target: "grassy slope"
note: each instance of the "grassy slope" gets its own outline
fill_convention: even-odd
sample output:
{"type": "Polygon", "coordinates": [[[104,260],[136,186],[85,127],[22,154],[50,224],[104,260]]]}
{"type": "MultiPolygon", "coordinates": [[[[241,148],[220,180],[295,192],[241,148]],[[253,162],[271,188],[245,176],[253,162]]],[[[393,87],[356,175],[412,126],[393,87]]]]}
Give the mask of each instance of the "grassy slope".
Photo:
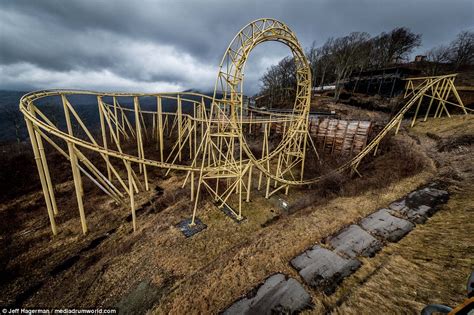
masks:
{"type": "Polygon", "coordinates": [[[427,132],[441,137],[438,142],[451,144],[474,133],[474,118],[457,117],[453,119],[433,120],[419,124],[411,131],[427,149],[438,165],[438,177],[447,183],[449,190],[454,193],[449,202],[424,225],[418,225],[415,230],[397,244],[391,244],[383,249],[375,258],[363,260],[363,267],[352,277],[345,281],[334,297],[327,299],[327,308],[337,314],[354,314],[369,313],[380,314],[411,313],[418,314],[426,304],[435,303],[447,304],[453,307],[459,304],[465,299],[467,278],[474,267],[474,247],[472,243],[472,232],[474,228],[474,167],[472,146],[453,146],[451,151],[439,152],[432,147],[437,142],[425,136],[427,132]]]}
{"type": "MultiPolygon", "coordinates": [[[[240,229],[230,225],[214,225],[223,221],[219,218],[210,224],[211,230],[190,240],[187,249],[195,253],[195,259],[202,260],[202,255],[219,255],[211,263],[195,271],[173,287],[172,293],[163,298],[154,313],[172,313],[170,314],[218,312],[273,273],[280,272],[296,277],[297,273],[288,265],[291,258],[321,239],[334,233],[344,226],[354,222],[428,181],[433,175],[431,168],[414,176],[410,176],[388,184],[383,184],[388,164],[378,166],[379,173],[375,174],[367,173],[367,177],[378,178],[379,188],[366,190],[361,193],[332,199],[325,203],[307,207],[292,215],[281,219],[267,228],[259,227],[261,222],[256,214],[268,211],[264,204],[251,204],[253,209],[260,209],[248,215],[249,219],[240,229]],[[225,233],[226,229],[232,233],[225,233]],[[202,251],[205,247],[208,251],[202,251]]],[[[317,309],[321,309],[325,302],[323,297],[312,291],[317,309]]],[[[296,192],[294,199],[304,198],[304,192],[296,192]]],[[[205,217],[205,221],[209,222],[210,217],[205,217]]],[[[188,264],[185,261],[175,263],[188,264]]]]}
{"type": "MultiPolygon", "coordinates": [[[[244,214],[248,219],[240,225],[233,223],[208,202],[203,202],[198,215],[208,226],[208,230],[186,240],[173,225],[190,215],[189,191],[179,189],[181,177],[174,177],[164,180],[154,178],[153,183],[165,188],[165,194],[157,200],[156,211],[138,216],[138,232],[130,233],[130,223],[123,219],[129,213],[128,209],[114,206],[105,196],[88,195],[86,207],[91,233],[84,238],[80,233],[79,221],[71,186],[66,184],[60,198],[60,234],[52,242],[43,203],[38,193],[34,202],[29,198],[0,207],[0,213],[6,217],[5,231],[2,235],[5,245],[1,253],[9,269],[16,272],[5,287],[0,302],[7,302],[39,280],[45,284],[26,300],[25,306],[112,306],[142,281],[150,281],[158,289],[160,298],[155,301],[154,313],[214,313],[221,310],[274,272],[283,272],[294,277],[299,277],[288,263],[291,258],[316,242],[409,192],[435,176],[435,167],[428,162],[423,172],[401,176],[395,169],[402,170],[406,162],[398,157],[427,160],[417,141],[401,135],[398,141],[411,149],[408,155],[392,150],[374,160],[363,172],[364,177],[347,182],[344,190],[328,196],[313,199],[313,204],[290,215],[281,214],[280,219],[264,227],[279,211],[273,203],[255,194],[252,203],[245,205],[244,214]],[[74,266],[54,276],[49,275],[50,270],[87,245],[93,238],[101,235],[115,226],[118,230],[96,248],[83,254],[74,266]]],[[[337,307],[339,292],[328,298],[311,291],[316,303],[315,312],[323,312],[337,307]]],[[[292,201],[318,194],[317,190],[292,190],[292,201]]],[[[345,302],[349,303],[357,296],[351,294],[345,302]]],[[[468,129],[465,125],[458,130],[463,133],[468,129]]],[[[420,133],[426,133],[425,126],[421,126],[420,133]]],[[[139,196],[139,201],[145,201],[145,196],[139,196]]],[[[427,143],[427,150],[434,145],[427,143]]]]}

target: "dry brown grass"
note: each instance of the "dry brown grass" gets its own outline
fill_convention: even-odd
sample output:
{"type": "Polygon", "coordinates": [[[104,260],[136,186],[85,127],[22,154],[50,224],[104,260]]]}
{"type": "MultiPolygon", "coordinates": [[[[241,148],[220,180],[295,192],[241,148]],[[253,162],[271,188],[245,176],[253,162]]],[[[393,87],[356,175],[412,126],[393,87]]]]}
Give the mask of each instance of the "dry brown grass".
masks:
{"type": "MultiPolygon", "coordinates": [[[[338,198],[321,207],[316,207],[279,220],[267,228],[260,229],[260,225],[270,210],[253,202],[252,209],[259,208],[258,212],[250,209],[245,212],[249,219],[238,227],[222,224],[222,218],[215,218],[211,212],[201,215],[205,222],[209,224],[209,231],[189,240],[185,247],[194,258],[203,261],[201,250],[205,250],[205,255],[216,257],[206,264],[173,286],[172,293],[163,298],[155,313],[169,313],[174,314],[215,312],[225,307],[237,297],[243,294],[274,272],[283,272],[298,277],[287,262],[294,256],[319,240],[335,232],[340,228],[357,220],[394,199],[425,181],[429,174],[423,173],[381,190],[368,192],[356,197],[338,198]]],[[[176,272],[192,262],[183,260],[170,265],[176,272]]]]}
{"type": "Polygon", "coordinates": [[[335,103],[333,98],[326,98],[322,97],[321,99],[313,100],[312,107],[313,109],[318,110],[324,109],[325,110],[335,110],[337,113],[337,117],[342,119],[357,120],[383,121],[387,121],[389,118],[389,113],[381,112],[377,110],[369,110],[355,106],[350,105],[341,103],[335,103]]]}
{"type": "MultiPolygon", "coordinates": [[[[3,213],[17,213],[22,222],[21,226],[9,227],[9,242],[2,253],[2,257],[8,257],[7,269],[16,273],[6,287],[1,288],[9,293],[2,296],[3,302],[7,302],[33,284],[39,282],[45,284],[26,300],[26,306],[88,306],[93,305],[111,306],[116,304],[119,298],[134,288],[140,281],[149,280],[163,291],[163,296],[156,306],[156,313],[166,312],[178,314],[185,312],[217,312],[274,272],[281,271],[296,276],[295,272],[289,267],[288,262],[292,257],[320,239],[357,220],[426,181],[432,173],[427,171],[375,189],[336,198],[340,191],[335,191],[314,200],[311,204],[290,215],[285,215],[263,228],[262,227],[282,211],[273,202],[265,199],[261,193],[253,196],[252,203],[244,204],[243,212],[247,220],[238,225],[226,217],[209,202],[203,202],[198,215],[208,226],[207,230],[186,240],[174,225],[190,215],[191,204],[186,190],[179,189],[182,177],[178,176],[156,180],[155,184],[166,189],[164,194],[155,201],[155,211],[145,212],[138,216],[139,231],[132,233],[130,223],[124,220],[130,210],[115,206],[106,197],[92,194],[87,196],[86,211],[91,233],[86,237],[81,236],[79,220],[71,183],[65,183],[60,197],[59,236],[52,241],[40,194],[36,194],[32,212],[25,204],[30,202],[31,197],[3,208],[3,213]],[[52,277],[48,274],[53,268],[78,252],[92,240],[114,227],[117,231],[93,251],[82,254],[80,259],[74,266],[52,277]],[[19,211],[11,212],[12,207],[19,211]]],[[[293,190],[288,200],[292,203],[311,194],[318,196],[318,186],[311,190],[293,190]]],[[[145,203],[151,194],[142,194],[136,197],[139,204],[145,203]]],[[[378,172],[375,177],[383,177],[383,172],[378,172]]],[[[375,170],[368,167],[367,174],[375,170]]]]}
{"type": "Polygon", "coordinates": [[[453,307],[463,302],[466,297],[466,287],[467,279],[474,266],[472,238],[474,208],[473,203],[474,188],[471,181],[471,186],[456,192],[447,205],[424,225],[419,226],[406,237],[396,244],[391,244],[383,249],[374,259],[364,259],[362,268],[341,287],[335,296],[328,299],[328,304],[335,305],[342,304],[331,310],[336,314],[359,314],[363,313],[380,314],[395,314],[403,313],[418,314],[425,305],[434,303],[451,305],[453,307]]]}
{"type": "MultiPolygon", "coordinates": [[[[26,198],[18,204],[17,218],[24,220],[18,229],[12,227],[8,248],[20,248],[8,259],[8,268],[17,272],[7,286],[2,287],[2,301],[8,301],[36,281],[41,280],[45,284],[26,300],[25,306],[112,306],[144,280],[151,281],[161,292],[152,312],[159,314],[217,313],[274,272],[282,272],[298,279],[298,275],[289,265],[289,260],[308,247],[416,188],[436,175],[433,163],[413,163],[402,175],[388,170],[406,164],[407,159],[428,159],[421,149],[425,144],[400,136],[392,141],[405,141],[410,150],[387,150],[365,164],[362,178],[345,179],[342,183],[343,190],[333,190],[323,196],[316,186],[310,190],[294,189],[288,199],[291,204],[312,195],[309,203],[291,214],[284,215],[272,200],[266,200],[261,193],[253,196],[251,203],[245,203],[243,212],[247,220],[238,225],[226,217],[209,202],[202,202],[198,215],[209,227],[204,231],[186,240],[175,226],[179,221],[190,216],[191,204],[186,190],[180,190],[182,175],[164,179],[155,176],[153,184],[164,188],[165,192],[154,203],[156,209],[142,212],[138,217],[138,231],[131,234],[131,223],[124,221],[130,210],[115,206],[102,196],[90,196],[87,200],[86,209],[92,232],[86,237],[81,236],[77,212],[70,184],[66,183],[61,201],[61,216],[60,235],[52,241],[40,194],[36,194],[36,205],[30,210],[23,206],[31,200],[26,198]],[[78,252],[93,239],[113,228],[117,229],[115,233],[94,250],[83,254],[75,265],[53,277],[48,274],[52,268],[78,252]],[[36,227],[31,233],[22,234],[29,227],[36,227]]],[[[328,299],[310,288],[316,305],[315,310],[324,312],[337,306],[339,293],[328,299]]],[[[138,203],[145,203],[152,193],[138,195],[138,203]]],[[[11,211],[11,204],[0,211],[11,211]]],[[[345,302],[352,300],[352,294],[345,302]]],[[[434,142],[426,148],[434,147],[434,142]]],[[[337,178],[335,188],[339,187],[337,178]]]]}
{"type": "Polygon", "coordinates": [[[430,156],[434,158],[438,168],[438,180],[444,181],[453,195],[447,204],[424,225],[420,225],[399,243],[386,246],[375,258],[363,259],[363,265],[354,275],[345,280],[341,286],[333,296],[314,295],[315,299],[322,300],[323,309],[306,312],[318,314],[330,311],[336,314],[397,314],[401,313],[418,314],[426,304],[438,303],[456,306],[466,298],[466,283],[468,275],[474,268],[474,248],[471,241],[474,224],[472,220],[474,213],[474,164],[471,144],[467,144],[464,148],[449,153],[439,149],[444,147],[436,144],[457,143],[455,139],[464,138],[471,133],[474,120],[472,117],[454,117],[454,119],[445,119],[419,124],[411,131],[430,156]]]}

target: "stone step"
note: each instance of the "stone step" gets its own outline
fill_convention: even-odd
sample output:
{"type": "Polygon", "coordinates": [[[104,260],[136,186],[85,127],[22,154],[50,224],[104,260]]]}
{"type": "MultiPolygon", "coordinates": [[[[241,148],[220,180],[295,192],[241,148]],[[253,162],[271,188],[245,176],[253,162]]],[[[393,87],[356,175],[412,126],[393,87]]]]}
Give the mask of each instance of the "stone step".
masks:
{"type": "Polygon", "coordinates": [[[410,232],[415,226],[414,224],[407,220],[402,219],[391,215],[389,209],[381,209],[376,212],[361,220],[360,225],[363,229],[390,242],[396,242],[410,232]]]}
{"type": "Polygon", "coordinates": [[[399,216],[417,224],[424,224],[427,220],[428,218],[432,216],[432,214],[436,212],[436,207],[432,207],[424,205],[421,205],[415,208],[411,208],[405,207],[398,211],[390,209],[391,210],[391,214],[398,216],[399,216]]]}
{"type": "MultiPolygon", "coordinates": [[[[411,222],[422,223],[435,212],[440,204],[447,202],[449,196],[448,192],[437,188],[434,183],[426,187],[412,192],[403,198],[390,204],[388,209],[381,209],[361,220],[359,225],[353,224],[340,231],[334,236],[328,238],[326,243],[334,249],[332,250],[316,245],[292,259],[290,263],[298,272],[306,284],[314,288],[322,290],[326,294],[332,294],[343,279],[356,271],[362,264],[354,257],[361,256],[372,257],[382,248],[383,244],[376,236],[391,242],[396,242],[410,232],[416,226],[411,222]]],[[[270,277],[261,285],[250,291],[247,296],[237,301],[222,313],[226,314],[286,314],[298,312],[312,306],[311,297],[297,280],[289,278],[282,274],[275,274],[270,277]]]]}
{"type": "Polygon", "coordinates": [[[332,294],[339,283],[346,277],[351,274],[360,267],[360,261],[353,259],[347,259],[332,251],[316,245],[291,260],[291,265],[296,269],[307,284],[315,288],[321,289],[325,294],[332,294]]]}
{"type": "Polygon", "coordinates": [[[312,307],[311,297],[301,284],[296,280],[288,277],[280,273],[271,276],[261,285],[250,291],[247,296],[237,301],[227,308],[223,313],[228,315],[235,314],[291,314],[296,313],[308,308],[312,307]]]}
{"type": "Polygon", "coordinates": [[[446,191],[430,187],[426,187],[412,192],[405,197],[390,204],[389,208],[394,215],[400,216],[418,224],[422,224],[437,211],[439,205],[447,202],[450,194],[446,191]]]}
{"type": "Polygon", "coordinates": [[[371,257],[375,255],[382,247],[382,243],[370,234],[357,225],[352,225],[339,232],[339,234],[333,237],[329,238],[328,242],[331,247],[333,247],[335,252],[346,255],[349,257],[354,258],[359,255],[367,257],[371,257]]]}
{"type": "Polygon", "coordinates": [[[445,203],[449,198],[449,193],[446,191],[431,187],[426,187],[421,189],[411,192],[406,197],[405,203],[407,207],[412,208],[417,207],[421,205],[426,205],[431,207],[435,207],[441,203],[445,203]]]}

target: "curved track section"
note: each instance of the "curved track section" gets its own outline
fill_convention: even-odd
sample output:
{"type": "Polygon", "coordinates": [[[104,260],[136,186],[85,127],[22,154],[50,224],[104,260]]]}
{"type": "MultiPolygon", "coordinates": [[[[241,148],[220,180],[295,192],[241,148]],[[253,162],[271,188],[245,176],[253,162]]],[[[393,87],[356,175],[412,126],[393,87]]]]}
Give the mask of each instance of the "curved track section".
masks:
{"type": "MultiPolygon", "coordinates": [[[[311,92],[311,72],[303,51],[294,33],[283,23],[273,19],[260,19],[246,25],[232,40],[220,64],[213,97],[194,93],[111,93],[71,90],[50,90],[27,93],[20,101],[20,109],[25,118],[46,203],[53,234],[57,233],[55,217],[59,212],[44,148],[54,148],[70,162],[83,233],[87,233],[88,228],[83,203],[83,178],[87,178],[118,203],[129,203],[132,215],[133,228],[136,229],[135,206],[135,194],[142,190],[150,190],[149,167],[164,169],[167,175],[171,170],[187,172],[183,186],[189,182],[194,209],[190,225],[194,224],[202,186],[208,191],[219,207],[226,207],[238,220],[242,218],[242,201],[250,201],[251,190],[264,188],[266,198],[279,191],[288,192],[289,187],[316,183],[324,177],[311,178],[304,170],[306,155],[316,147],[308,132],[308,120],[311,92]],[[249,108],[245,105],[243,92],[244,70],[247,58],[254,47],[266,41],[280,41],[290,48],[296,64],[298,85],[293,111],[289,114],[278,114],[249,108]],[[279,144],[270,149],[271,124],[284,125],[279,144]],[[261,147],[259,157],[254,152],[255,138],[261,147]],[[93,117],[88,111],[92,105],[98,106],[93,117]],[[251,132],[258,126],[262,127],[260,133],[251,132]],[[230,206],[237,203],[235,209],[230,206]]],[[[435,77],[415,78],[408,79],[404,106],[366,147],[349,161],[326,176],[351,170],[355,173],[362,159],[370,153],[376,153],[381,140],[395,127],[397,132],[406,114],[415,107],[411,125],[415,123],[422,104],[429,105],[423,120],[431,116],[450,115],[448,107],[456,106],[467,112],[454,86],[455,74],[435,77]],[[455,102],[447,100],[454,95],[455,102]]]]}
{"type": "MultiPolygon", "coordinates": [[[[259,183],[265,178],[267,196],[281,189],[288,189],[288,181],[296,183],[303,180],[305,155],[308,132],[308,119],[311,96],[311,70],[303,50],[294,33],[283,23],[274,19],[260,19],[250,23],[240,30],[229,45],[220,64],[212,103],[209,115],[210,119],[205,136],[202,142],[201,169],[199,174],[195,208],[197,209],[200,187],[204,185],[222,207],[234,192],[239,195],[237,212],[228,206],[238,220],[242,218],[241,212],[243,195],[248,201],[252,184],[251,174],[254,166],[260,171],[259,183]],[[243,85],[245,64],[251,51],[258,45],[268,41],[281,42],[290,48],[296,68],[297,88],[293,111],[286,125],[280,144],[270,152],[268,142],[265,138],[261,157],[257,158],[247,144],[243,130],[247,122],[248,110],[244,105],[243,85]],[[219,171],[205,171],[204,168],[218,167],[219,171]],[[270,180],[275,181],[271,189],[270,180]]],[[[269,123],[264,125],[265,134],[268,134],[269,123]]]]}

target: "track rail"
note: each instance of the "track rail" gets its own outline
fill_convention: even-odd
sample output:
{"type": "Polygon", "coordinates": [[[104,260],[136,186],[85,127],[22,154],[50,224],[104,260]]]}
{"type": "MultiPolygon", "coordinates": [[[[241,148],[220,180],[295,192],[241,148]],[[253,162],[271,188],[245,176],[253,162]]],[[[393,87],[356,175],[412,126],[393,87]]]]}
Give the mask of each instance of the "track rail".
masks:
{"type": "Polygon", "coordinates": [[[88,230],[83,201],[82,175],[86,177],[118,203],[125,203],[128,196],[132,217],[133,228],[136,229],[135,205],[135,194],[141,190],[150,190],[147,167],[155,167],[169,171],[183,171],[187,173],[183,186],[189,183],[194,207],[191,226],[195,220],[201,187],[205,187],[220,207],[226,206],[238,219],[242,218],[241,205],[243,200],[248,202],[255,183],[251,174],[257,170],[259,190],[264,184],[266,198],[279,191],[288,192],[289,187],[314,184],[329,176],[347,171],[358,172],[357,168],[364,157],[371,153],[376,153],[382,139],[394,129],[397,133],[404,118],[411,109],[416,108],[410,125],[415,123],[423,101],[429,102],[424,120],[431,114],[436,118],[444,114],[450,117],[449,106],[460,107],[466,115],[469,109],[465,108],[454,85],[455,74],[441,76],[408,79],[404,105],[382,130],[353,158],[329,174],[309,179],[304,170],[305,160],[308,150],[316,150],[308,131],[308,120],[311,92],[311,72],[302,48],[293,32],[283,23],[273,19],[259,19],[248,24],[236,35],[225,53],[219,68],[213,97],[195,93],[124,93],[70,90],[45,90],[28,93],[21,98],[19,107],[25,118],[41,182],[53,234],[58,233],[54,217],[59,213],[45,153],[44,140],[70,161],[83,234],[88,230]],[[248,55],[256,45],[269,40],[283,42],[291,49],[297,66],[297,77],[298,81],[294,108],[291,113],[276,113],[244,107],[243,73],[248,55]],[[96,97],[100,123],[100,136],[90,131],[70,100],[77,95],[96,97]],[[64,114],[66,128],[43,113],[41,103],[43,99],[60,99],[64,114]],[[263,134],[259,136],[262,142],[262,155],[258,157],[254,155],[246,136],[256,124],[263,126],[263,134]],[[270,125],[275,123],[284,124],[280,142],[273,150],[269,151],[270,125]],[[154,99],[154,109],[142,110],[142,99],[154,99]],[[106,173],[90,158],[91,154],[96,154],[105,166],[106,173]],[[228,204],[234,194],[238,195],[238,207],[236,211],[228,204]],[[155,145],[158,156],[150,155],[147,141],[155,145]],[[130,152],[129,144],[136,145],[136,152],[130,152]],[[164,103],[174,110],[164,111],[164,103]],[[124,105],[126,100],[133,100],[133,104],[124,105]],[[455,101],[451,101],[450,96],[454,96],[455,101]]]}

